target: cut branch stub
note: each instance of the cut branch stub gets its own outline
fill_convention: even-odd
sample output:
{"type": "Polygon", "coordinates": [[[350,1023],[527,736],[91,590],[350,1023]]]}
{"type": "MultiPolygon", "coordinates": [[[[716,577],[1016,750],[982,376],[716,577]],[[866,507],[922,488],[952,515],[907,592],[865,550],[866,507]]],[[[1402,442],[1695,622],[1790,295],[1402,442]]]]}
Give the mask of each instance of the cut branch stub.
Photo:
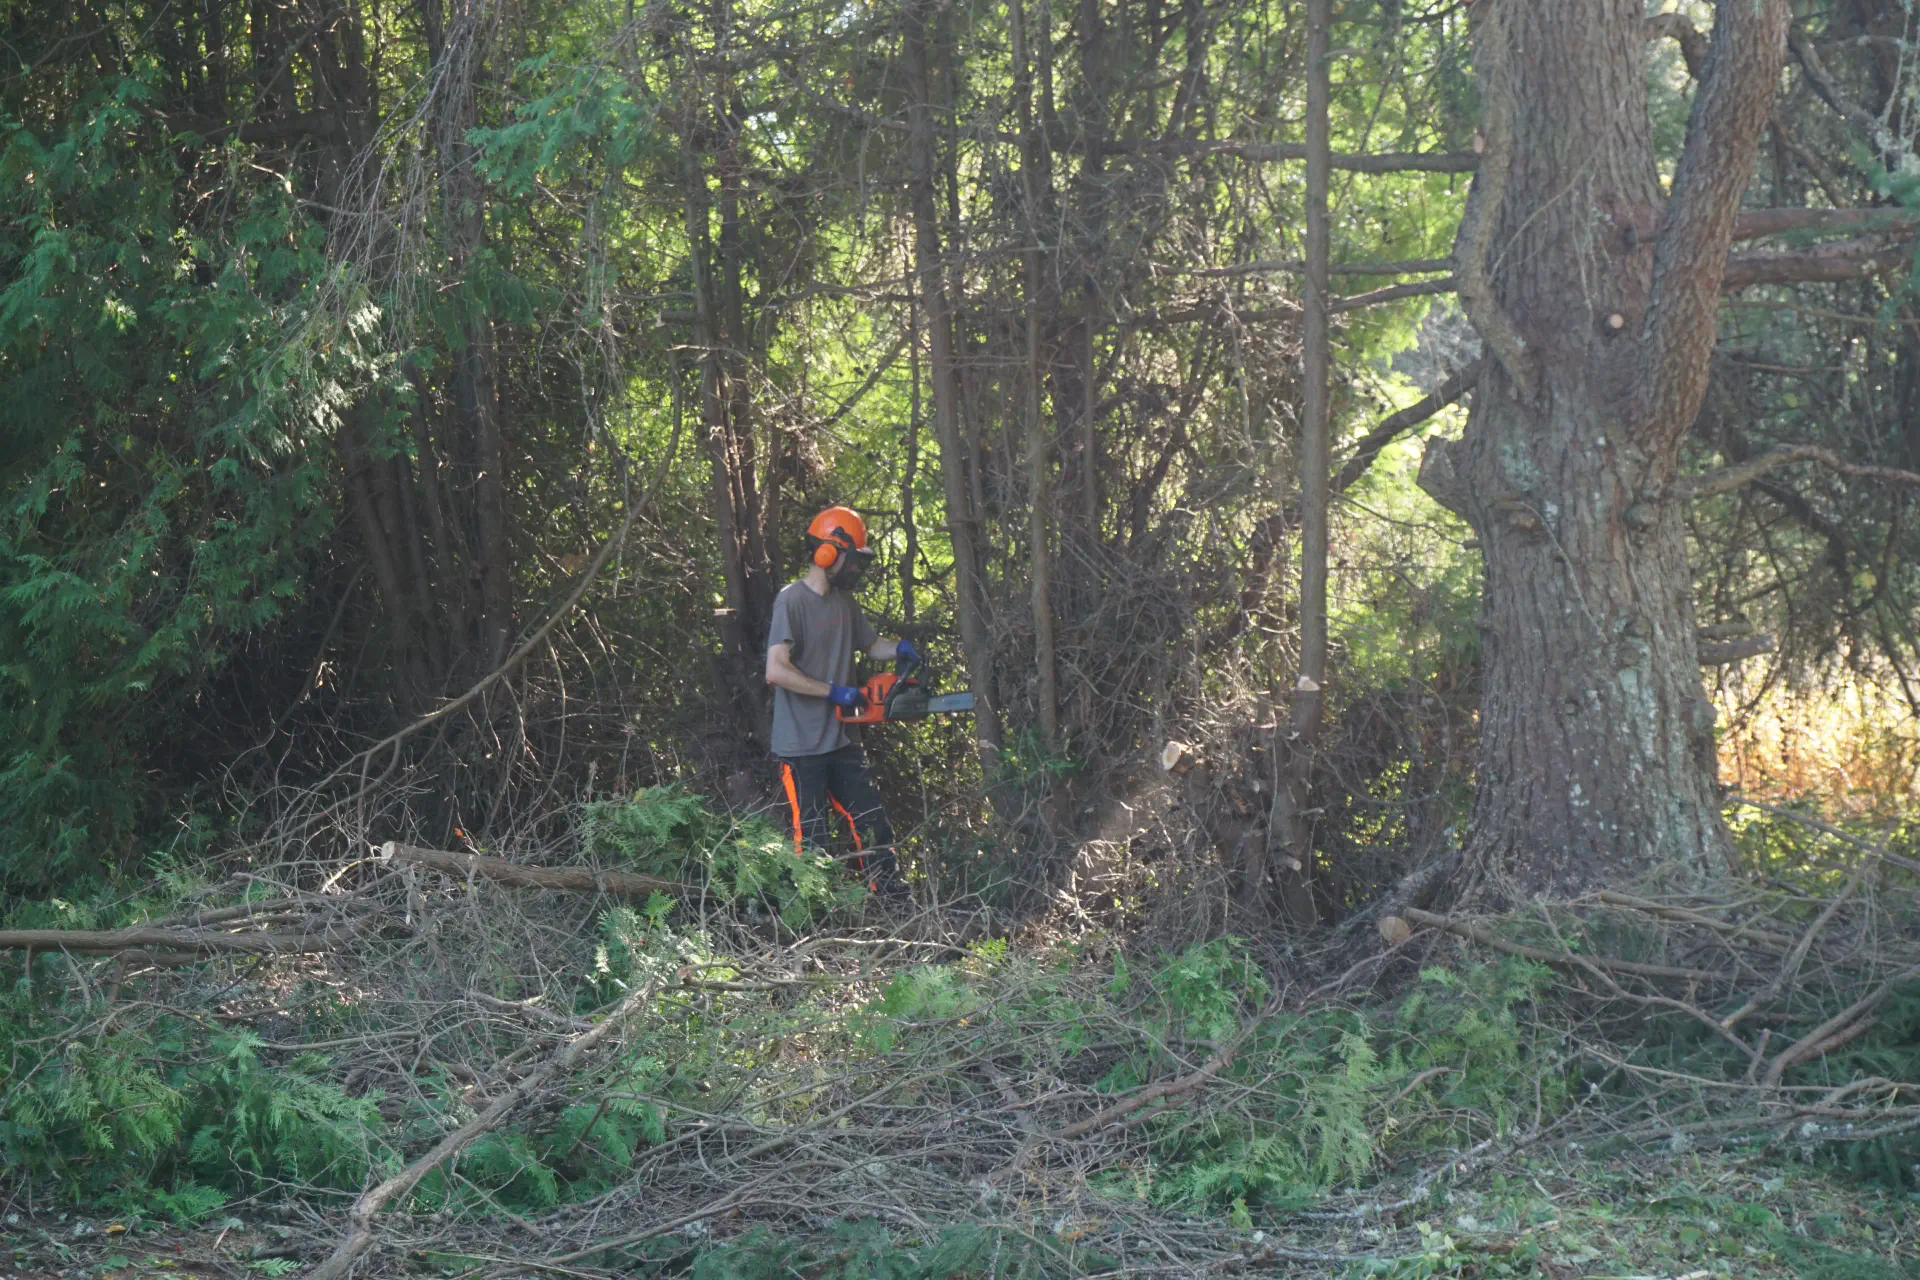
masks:
{"type": "Polygon", "coordinates": [[[1189,744],[1175,740],[1168,740],[1160,754],[1160,765],[1164,772],[1178,775],[1188,773],[1199,761],[1199,757],[1195,749],[1189,744]]]}

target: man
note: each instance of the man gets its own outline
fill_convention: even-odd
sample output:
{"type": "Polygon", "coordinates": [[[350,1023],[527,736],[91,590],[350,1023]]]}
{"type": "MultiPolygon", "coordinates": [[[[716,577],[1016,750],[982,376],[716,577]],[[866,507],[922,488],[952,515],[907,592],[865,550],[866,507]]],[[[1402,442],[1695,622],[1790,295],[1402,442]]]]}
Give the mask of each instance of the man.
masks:
{"type": "Polygon", "coordinates": [[[771,748],[780,765],[797,855],[805,844],[825,845],[829,806],[847,820],[852,833],[858,862],[871,890],[894,903],[910,898],[892,849],[893,832],[867,767],[857,728],[841,722],[835,709],[858,710],[866,705],[863,692],[853,684],[855,650],[877,661],[920,658],[909,640],[880,638],[853,599],[853,592],[872,557],[863,520],[849,508],[834,506],[819,513],[808,525],[806,576],[782,589],[774,604],[767,651],[766,681],[775,688],[771,748]]]}

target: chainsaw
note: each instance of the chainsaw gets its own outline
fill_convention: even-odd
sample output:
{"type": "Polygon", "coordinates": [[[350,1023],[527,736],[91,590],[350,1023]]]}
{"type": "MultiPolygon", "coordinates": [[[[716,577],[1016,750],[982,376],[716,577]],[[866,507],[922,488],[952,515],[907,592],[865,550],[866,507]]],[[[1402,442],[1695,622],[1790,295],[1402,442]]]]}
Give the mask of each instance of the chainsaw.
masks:
{"type": "Polygon", "coordinates": [[[934,694],[922,662],[898,659],[894,670],[872,674],[861,687],[867,704],[857,711],[836,707],[836,716],[842,722],[850,724],[873,724],[920,719],[931,715],[969,712],[975,708],[975,695],[970,692],[934,694]]]}

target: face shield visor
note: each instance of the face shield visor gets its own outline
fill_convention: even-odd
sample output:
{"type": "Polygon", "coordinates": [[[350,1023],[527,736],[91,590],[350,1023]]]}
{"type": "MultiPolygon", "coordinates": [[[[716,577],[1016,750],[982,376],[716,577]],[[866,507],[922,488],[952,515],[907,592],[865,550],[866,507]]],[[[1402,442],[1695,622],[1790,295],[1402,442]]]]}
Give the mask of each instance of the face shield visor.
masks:
{"type": "Polygon", "coordinates": [[[875,561],[874,551],[867,548],[843,549],[839,562],[829,574],[829,580],[836,588],[851,590],[861,582],[863,576],[875,561]]]}

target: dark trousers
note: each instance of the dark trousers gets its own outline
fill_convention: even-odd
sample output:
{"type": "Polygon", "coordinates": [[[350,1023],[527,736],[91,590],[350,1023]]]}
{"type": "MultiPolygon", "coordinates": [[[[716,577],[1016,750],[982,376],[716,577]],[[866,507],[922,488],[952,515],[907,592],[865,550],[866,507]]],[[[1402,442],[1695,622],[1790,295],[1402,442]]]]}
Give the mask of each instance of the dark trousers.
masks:
{"type": "Polygon", "coordinates": [[[796,856],[807,843],[824,850],[829,837],[830,814],[837,812],[850,828],[858,865],[873,892],[893,894],[904,888],[893,851],[893,833],[881,799],[869,773],[862,748],[855,744],[827,754],[780,758],[779,764],[796,856]]]}

